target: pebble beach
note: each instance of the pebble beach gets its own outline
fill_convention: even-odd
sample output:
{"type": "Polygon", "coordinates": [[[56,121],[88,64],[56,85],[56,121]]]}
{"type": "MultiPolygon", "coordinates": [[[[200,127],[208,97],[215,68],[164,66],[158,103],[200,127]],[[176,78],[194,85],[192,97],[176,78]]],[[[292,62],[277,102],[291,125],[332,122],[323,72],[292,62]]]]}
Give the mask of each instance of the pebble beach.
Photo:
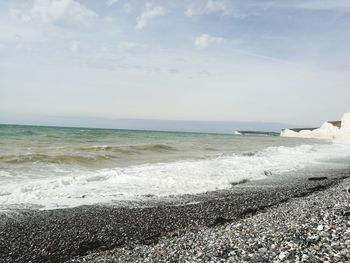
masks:
{"type": "Polygon", "coordinates": [[[287,0],[283,1],[239,0],[132,1],[118,0],[0,0],[0,263],[271,263],[350,263],[350,51],[350,0],[287,0]]]}
{"type": "Polygon", "coordinates": [[[232,186],[231,190],[210,192],[201,195],[185,196],[181,200],[151,201],[132,206],[85,206],[69,209],[46,210],[42,211],[23,210],[0,214],[0,262],[191,262],[346,262],[350,260],[349,242],[350,238],[349,199],[346,189],[350,184],[348,170],[338,171],[334,170],[310,175],[296,174],[292,177],[274,176],[267,180],[248,182],[232,186]]]}
{"type": "Polygon", "coordinates": [[[140,245],[130,248],[120,248],[109,251],[92,254],[82,258],[69,261],[74,262],[350,262],[350,195],[349,190],[350,182],[348,178],[341,183],[326,190],[315,193],[305,197],[294,198],[284,203],[271,207],[256,214],[236,222],[208,228],[195,228],[185,232],[177,231],[159,239],[158,243],[154,245],[140,245]]]}

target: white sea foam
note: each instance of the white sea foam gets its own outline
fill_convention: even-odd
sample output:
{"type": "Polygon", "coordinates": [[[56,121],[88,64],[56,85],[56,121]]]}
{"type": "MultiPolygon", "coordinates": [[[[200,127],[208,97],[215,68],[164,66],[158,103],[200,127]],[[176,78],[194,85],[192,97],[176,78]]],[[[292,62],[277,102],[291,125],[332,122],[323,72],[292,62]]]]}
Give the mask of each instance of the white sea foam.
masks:
{"type": "Polygon", "coordinates": [[[0,177],[12,177],[10,173],[9,172],[0,170],[0,177]]]}
{"type": "Polygon", "coordinates": [[[257,153],[253,156],[235,155],[217,157],[203,160],[181,161],[169,163],[147,164],[123,168],[106,169],[90,172],[73,173],[68,176],[47,179],[25,180],[21,182],[4,182],[0,187],[0,206],[13,205],[40,205],[45,209],[51,209],[63,207],[71,207],[88,204],[103,203],[120,200],[134,200],[150,194],[157,196],[162,196],[199,193],[212,190],[229,188],[231,182],[247,179],[255,180],[265,178],[264,171],[268,170],[275,174],[281,173],[302,168],[306,166],[317,165],[329,159],[350,156],[350,146],[343,144],[324,144],[320,145],[303,145],[295,147],[270,147],[257,153]]]}

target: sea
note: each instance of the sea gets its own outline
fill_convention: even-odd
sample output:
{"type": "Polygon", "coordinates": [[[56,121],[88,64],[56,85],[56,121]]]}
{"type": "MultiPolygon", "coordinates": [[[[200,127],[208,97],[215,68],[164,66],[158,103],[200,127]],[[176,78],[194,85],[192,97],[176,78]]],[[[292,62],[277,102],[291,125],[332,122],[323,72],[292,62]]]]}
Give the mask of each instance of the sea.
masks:
{"type": "Polygon", "coordinates": [[[144,200],[151,197],[159,198],[227,189],[235,183],[244,180],[262,180],[271,174],[275,176],[302,169],[345,167],[350,163],[350,144],[322,140],[295,138],[286,138],[278,136],[260,135],[221,134],[145,131],[106,129],[29,126],[11,125],[0,125],[0,210],[15,209],[54,209],[96,204],[112,204],[121,201],[144,200]]]}

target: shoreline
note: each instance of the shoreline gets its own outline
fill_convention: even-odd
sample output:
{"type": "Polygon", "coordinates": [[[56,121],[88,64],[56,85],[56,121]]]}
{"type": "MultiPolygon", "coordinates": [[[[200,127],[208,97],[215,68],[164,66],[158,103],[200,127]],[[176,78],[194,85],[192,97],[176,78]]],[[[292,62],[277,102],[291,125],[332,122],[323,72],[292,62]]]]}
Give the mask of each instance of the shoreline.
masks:
{"type": "Polygon", "coordinates": [[[156,244],[146,245],[137,245],[131,248],[117,248],[109,251],[94,253],[69,261],[69,263],[96,262],[350,262],[350,178],[347,178],[337,184],[322,191],[316,191],[309,195],[298,198],[292,198],[285,202],[277,204],[257,213],[255,216],[249,216],[235,222],[227,223],[213,227],[201,227],[189,229],[185,231],[179,230],[160,238],[156,244]]]}
{"type": "Polygon", "coordinates": [[[266,180],[254,181],[234,186],[228,190],[210,192],[193,196],[184,196],[176,201],[170,200],[162,202],[151,201],[135,207],[122,206],[118,207],[97,205],[55,210],[35,211],[20,211],[13,215],[0,214],[0,262],[64,262],[74,258],[76,263],[86,255],[96,252],[103,254],[114,249],[123,251],[138,246],[155,247],[160,240],[182,231],[187,232],[191,229],[205,228],[214,229],[226,224],[232,224],[253,216],[278,204],[285,203],[296,197],[304,198],[315,192],[324,190],[341,182],[349,176],[349,169],[341,170],[326,170],[309,173],[305,171],[296,172],[292,174],[280,176],[272,176],[266,180]]]}

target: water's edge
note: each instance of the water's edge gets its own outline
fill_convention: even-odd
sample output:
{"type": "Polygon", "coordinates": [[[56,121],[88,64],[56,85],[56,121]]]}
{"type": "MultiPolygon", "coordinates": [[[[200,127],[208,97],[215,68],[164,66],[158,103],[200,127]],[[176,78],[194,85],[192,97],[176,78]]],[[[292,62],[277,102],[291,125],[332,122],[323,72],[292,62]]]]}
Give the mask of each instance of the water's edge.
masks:
{"type": "Polygon", "coordinates": [[[290,198],[308,195],[315,191],[320,191],[337,183],[350,175],[350,169],[328,171],[313,171],[311,175],[304,172],[282,177],[272,177],[267,179],[234,186],[231,190],[215,191],[193,196],[184,196],[177,201],[151,202],[146,202],[135,207],[123,206],[118,207],[97,205],[44,211],[34,211],[22,210],[7,214],[0,214],[0,232],[2,237],[0,241],[0,259],[7,263],[15,260],[42,262],[62,262],[76,256],[84,255],[93,251],[109,250],[116,247],[131,246],[136,243],[148,245],[157,242],[158,237],[175,230],[215,225],[238,220],[243,217],[250,216],[270,206],[289,200],[290,198]]]}

